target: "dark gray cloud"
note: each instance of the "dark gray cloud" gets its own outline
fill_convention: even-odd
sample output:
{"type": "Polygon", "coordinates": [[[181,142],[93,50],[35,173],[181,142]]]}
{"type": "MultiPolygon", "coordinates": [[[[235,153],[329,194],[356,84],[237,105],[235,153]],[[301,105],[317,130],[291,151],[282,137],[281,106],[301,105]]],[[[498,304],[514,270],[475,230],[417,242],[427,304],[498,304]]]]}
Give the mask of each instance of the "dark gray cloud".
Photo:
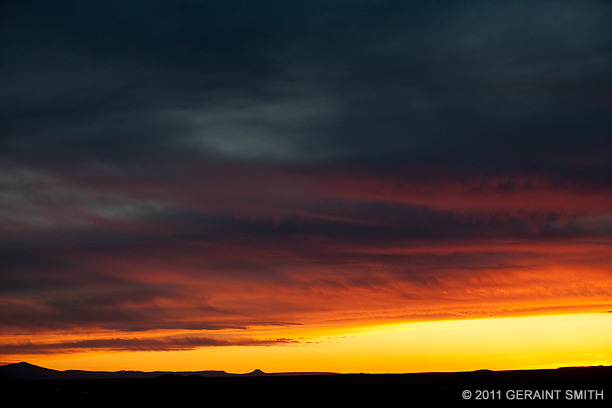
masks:
{"type": "Polygon", "coordinates": [[[238,339],[195,336],[187,337],[182,337],[147,338],[130,338],[96,339],[69,341],[57,343],[48,343],[34,344],[29,342],[9,344],[3,344],[0,348],[4,354],[22,354],[65,353],[84,350],[125,351],[164,351],[191,350],[202,347],[243,346],[268,346],[272,345],[298,343],[299,341],[285,338],[275,339],[238,339]]]}
{"type": "Polygon", "coordinates": [[[451,164],[495,167],[574,168],[583,155],[598,151],[599,166],[611,149],[604,131],[609,128],[610,56],[612,37],[607,22],[612,10],[606,2],[446,2],[421,5],[403,2],[312,2],[302,5],[284,2],[179,2],[116,3],[112,2],[25,2],[7,5],[2,31],[3,77],[4,138],[10,155],[41,150],[48,159],[97,159],[109,161],[143,160],[187,149],[205,157],[216,156],[244,159],[295,161],[351,159],[433,161],[444,160],[451,164]]]}

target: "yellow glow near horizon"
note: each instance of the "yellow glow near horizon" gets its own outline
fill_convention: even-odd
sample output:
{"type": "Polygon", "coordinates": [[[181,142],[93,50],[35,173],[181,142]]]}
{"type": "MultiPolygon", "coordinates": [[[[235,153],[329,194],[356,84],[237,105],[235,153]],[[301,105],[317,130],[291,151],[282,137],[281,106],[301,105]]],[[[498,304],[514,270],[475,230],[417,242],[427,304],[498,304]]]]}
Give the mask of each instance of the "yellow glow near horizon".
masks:
{"type": "Polygon", "coordinates": [[[247,333],[252,337],[269,338],[279,335],[307,338],[307,342],[264,346],[235,346],[207,347],[186,351],[148,352],[97,352],[73,354],[24,356],[25,361],[55,369],[174,371],[223,370],[236,373],[249,372],[257,368],[270,372],[318,371],[384,373],[439,371],[468,371],[480,369],[502,370],[515,369],[556,368],[561,366],[612,365],[612,313],[582,314],[437,321],[309,330],[297,328],[288,329],[276,328],[247,333]]]}

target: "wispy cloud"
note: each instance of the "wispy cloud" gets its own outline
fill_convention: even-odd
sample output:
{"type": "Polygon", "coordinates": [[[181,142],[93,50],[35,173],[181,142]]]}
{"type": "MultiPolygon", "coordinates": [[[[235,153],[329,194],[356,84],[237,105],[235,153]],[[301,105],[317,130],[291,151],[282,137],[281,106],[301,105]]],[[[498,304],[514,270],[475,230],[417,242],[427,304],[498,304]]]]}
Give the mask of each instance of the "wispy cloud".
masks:
{"type": "Polygon", "coordinates": [[[170,351],[191,350],[202,347],[247,346],[265,346],[298,343],[299,341],[285,338],[264,340],[244,338],[233,339],[196,336],[182,337],[137,338],[111,338],[71,341],[52,343],[37,343],[25,342],[0,345],[0,349],[4,355],[17,354],[32,354],[65,353],[85,351],[170,351]]]}

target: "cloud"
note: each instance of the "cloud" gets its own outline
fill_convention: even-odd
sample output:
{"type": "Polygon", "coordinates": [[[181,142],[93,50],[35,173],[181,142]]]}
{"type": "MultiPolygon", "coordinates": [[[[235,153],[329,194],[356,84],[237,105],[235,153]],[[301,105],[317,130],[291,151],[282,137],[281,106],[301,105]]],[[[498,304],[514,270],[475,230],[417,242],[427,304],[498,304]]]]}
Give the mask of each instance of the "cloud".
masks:
{"type": "Polygon", "coordinates": [[[23,155],[23,149],[39,151],[37,160],[56,154],[69,161],[96,158],[109,162],[148,161],[185,148],[177,139],[186,141],[205,157],[221,155],[244,159],[320,162],[342,160],[437,162],[508,169],[517,165],[550,170],[562,164],[553,156],[570,154],[586,140],[604,153],[611,149],[601,134],[609,125],[607,101],[598,96],[611,85],[606,79],[607,47],[612,38],[603,18],[610,8],[602,2],[558,2],[497,4],[449,2],[446,6],[402,4],[390,1],[374,6],[365,2],[310,3],[300,6],[271,2],[262,8],[239,2],[198,4],[178,1],[170,7],[160,2],[148,2],[144,13],[139,5],[30,3],[10,6],[3,45],[14,56],[3,69],[10,78],[3,99],[6,154],[23,155]]]}
{"type": "Polygon", "coordinates": [[[366,1],[287,2],[189,1],[132,3],[4,2],[0,27],[1,75],[6,81],[0,92],[0,317],[3,332],[83,329],[129,331],[240,328],[262,325],[384,317],[453,316],[600,306],[610,297],[606,277],[612,208],[610,120],[610,5],[599,1],[430,2],[366,1]]]}
{"type": "Polygon", "coordinates": [[[255,339],[241,338],[237,339],[196,336],[168,336],[164,337],[142,338],[114,338],[92,339],[59,342],[55,343],[40,343],[36,344],[29,342],[13,343],[0,345],[3,354],[29,354],[66,353],[82,351],[172,351],[191,350],[202,347],[250,346],[266,346],[297,343],[300,341],[285,338],[273,339],[255,339]]]}

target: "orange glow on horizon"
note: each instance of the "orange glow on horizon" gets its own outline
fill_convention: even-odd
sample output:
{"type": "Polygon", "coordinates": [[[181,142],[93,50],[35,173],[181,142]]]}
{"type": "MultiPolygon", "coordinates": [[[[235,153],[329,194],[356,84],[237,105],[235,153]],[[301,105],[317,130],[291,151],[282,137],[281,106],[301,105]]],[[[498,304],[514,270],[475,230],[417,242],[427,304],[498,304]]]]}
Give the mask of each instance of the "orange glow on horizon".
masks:
{"type": "MultiPolygon", "coordinates": [[[[146,351],[112,352],[104,351],[11,356],[11,362],[23,361],[58,370],[75,369],[102,371],[130,370],[151,371],[182,371],[221,370],[237,373],[249,372],[257,368],[267,372],[327,371],[345,373],[356,372],[379,373],[491,370],[553,368],[565,366],[612,365],[612,313],[586,313],[579,314],[512,317],[435,321],[342,327],[301,327],[265,328],[241,334],[256,339],[291,337],[298,342],[266,345],[204,347],[179,351],[146,351]]],[[[236,331],[222,334],[235,337],[241,333],[236,331]]]]}

